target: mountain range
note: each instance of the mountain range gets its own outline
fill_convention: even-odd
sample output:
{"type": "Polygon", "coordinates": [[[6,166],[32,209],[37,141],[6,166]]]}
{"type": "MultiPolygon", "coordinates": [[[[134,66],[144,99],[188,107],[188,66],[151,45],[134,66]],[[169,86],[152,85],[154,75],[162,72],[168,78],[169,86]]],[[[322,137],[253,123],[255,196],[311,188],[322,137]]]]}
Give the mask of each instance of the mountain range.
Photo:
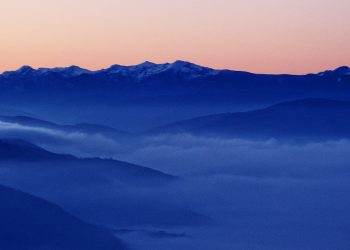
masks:
{"type": "Polygon", "coordinates": [[[19,69],[15,71],[7,71],[2,74],[2,78],[7,79],[24,76],[27,77],[44,77],[56,75],[68,78],[84,75],[94,75],[103,74],[118,77],[125,77],[140,81],[146,78],[165,73],[166,74],[178,74],[178,76],[182,76],[186,79],[190,79],[207,76],[218,74],[220,71],[197,65],[183,61],[178,61],[171,63],[158,64],[146,61],[146,62],[133,66],[113,65],[110,68],[93,71],[87,70],[74,65],[73,66],[57,68],[41,68],[35,69],[29,66],[23,66],[19,69]]]}
{"type": "MultiPolygon", "coordinates": [[[[147,78],[151,78],[161,74],[176,75],[181,79],[181,78],[189,80],[197,78],[213,76],[219,75],[225,73],[233,73],[240,74],[244,73],[253,74],[248,72],[228,70],[220,70],[202,66],[192,63],[178,60],[172,63],[157,64],[149,61],[133,66],[113,65],[108,68],[94,71],[75,66],[51,68],[41,68],[35,69],[29,66],[23,66],[17,70],[13,71],[5,71],[0,75],[2,79],[10,79],[16,77],[41,77],[54,76],[54,75],[68,78],[77,77],[83,75],[97,75],[102,74],[109,75],[113,77],[126,77],[130,79],[142,81],[147,78]]],[[[311,75],[315,75],[321,77],[339,76],[350,75],[350,68],[346,66],[342,66],[334,70],[329,70],[314,74],[308,74],[311,75]]]]}
{"type": "MultiPolygon", "coordinates": [[[[350,101],[350,68],[345,66],[335,69],[313,74],[299,75],[289,75],[257,74],[246,72],[227,70],[218,70],[200,66],[189,62],[177,61],[173,63],[158,64],[147,62],[134,66],[128,66],[114,65],[109,68],[95,71],[91,71],[74,66],[63,68],[45,68],[35,69],[25,66],[16,71],[6,72],[0,75],[0,94],[3,109],[7,108],[36,116],[43,116],[54,121],[62,121],[73,123],[83,120],[89,123],[97,122],[120,129],[127,127],[134,131],[145,129],[180,120],[213,113],[220,113],[246,110],[263,107],[281,102],[307,98],[320,98],[350,101]]],[[[15,113],[10,115],[19,115],[15,113]]]]}

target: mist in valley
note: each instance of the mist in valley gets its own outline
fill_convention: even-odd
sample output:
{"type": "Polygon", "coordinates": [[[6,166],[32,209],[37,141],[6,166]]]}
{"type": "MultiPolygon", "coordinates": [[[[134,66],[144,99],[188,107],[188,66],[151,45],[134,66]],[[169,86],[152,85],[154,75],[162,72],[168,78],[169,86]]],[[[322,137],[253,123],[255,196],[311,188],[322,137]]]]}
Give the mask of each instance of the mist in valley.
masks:
{"type": "Polygon", "coordinates": [[[299,143],[283,141],[273,138],[262,141],[234,138],[208,137],[189,134],[162,134],[154,136],[142,135],[122,139],[107,137],[100,133],[88,134],[77,132],[69,132],[9,123],[0,123],[0,133],[2,138],[28,140],[50,151],[61,154],[73,154],[82,157],[98,157],[104,159],[115,159],[149,167],[180,179],[163,183],[136,184],[131,180],[108,179],[109,175],[103,176],[98,174],[98,168],[88,168],[83,172],[84,166],[78,167],[74,164],[68,170],[62,171],[62,164],[54,161],[46,163],[28,163],[13,161],[1,161],[1,183],[27,191],[62,206],[76,216],[90,222],[107,226],[114,229],[117,236],[123,239],[136,249],[265,249],[343,249],[348,246],[349,220],[350,199],[349,190],[350,169],[348,168],[350,143],[347,139],[299,143]]]}

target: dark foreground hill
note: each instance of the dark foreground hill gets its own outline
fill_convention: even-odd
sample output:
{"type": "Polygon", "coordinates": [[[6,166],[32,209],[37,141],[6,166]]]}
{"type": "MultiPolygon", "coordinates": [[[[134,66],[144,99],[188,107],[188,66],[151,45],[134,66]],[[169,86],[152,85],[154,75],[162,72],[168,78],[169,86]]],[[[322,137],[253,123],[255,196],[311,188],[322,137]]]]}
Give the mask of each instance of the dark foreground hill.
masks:
{"type": "Polygon", "coordinates": [[[94,250],[98,249],[105,250],[123,250],[127,249],[124,243],[114,237],[111,231],[86,223],[79,219],[71,215],[58,206],[31,195],[0,185],[0,248],[6,250],[69,250],[94,250]]]}

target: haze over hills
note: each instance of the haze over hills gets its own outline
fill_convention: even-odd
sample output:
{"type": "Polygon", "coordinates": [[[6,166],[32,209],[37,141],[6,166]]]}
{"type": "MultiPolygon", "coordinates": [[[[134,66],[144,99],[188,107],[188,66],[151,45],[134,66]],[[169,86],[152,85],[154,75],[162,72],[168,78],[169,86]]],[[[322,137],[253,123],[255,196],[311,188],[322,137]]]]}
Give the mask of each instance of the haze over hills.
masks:
{"type": "Polygon", "coordinates": [[[267,139],[271,138],[290,139],[335,139],[350,138],[350,102],[339,101],[323,99],[314,99],[310,98],[294,101],[281,103],[262,109],[245,112],[229,113],[210,115],[182,121],[160,127],[151,131],[151,134],[169,134],[188,133],[202,135],[255,139],[267,139]]]}
{"type": "Polygon", "coordinates": [[[225,70],[216,70],[182,61],[177,61],[173,63],[159,64],[147,62],[134,66],[126,66],[114,65],[107,69],[91,71],[74,66],[65,68],[42,69],[36,69],[26,66],[16,71],[6,72],[0,75],[0,94],[3,106],[46,117],[51,120],[78,123],[82,121],[90,123],[98,123],[115,127],[119,129],[127,127],[134,131],[153,127],[178,120],[185,119],[208,114],[246,110],[291,100],[306,98],[323,98],[339,100],[350,100],[350,69],[346,66],[336,69],[314,74],[300,75],[276,75],[262,74],[225,70]]]}
{"type": "Polygon", "coordinates": [[[165,196],[158,200],[153,200],[152,192],[159,192],[158,190],[181,181],[179,178],[153,169],[111,159],[89,158],[80,158],[70,155],[55,154],[26,141],[16,140],[0,140],[0,183],[25,191],[43,198],[49,201],[62,206],[70,212],[86,221],[112,227],[138,225],[194,225],[206,223],[210,220],[207,217],[180,205],[172,205],[171,198],[165,196]],[[144,190],[148,190],[149,194],[144,194],[144,190]],[[139,211],[142,206],[142,212],[139,211]]]}
{"type": "Polygon", "coordinates": [[[123,131],[107,126],[97,124],[85,123],[81,123],[73,125],[61,125],[51,122],[40,119],[35,118],[28,116],[8,116],[0,115],[0,122],[23,125],[30,127],[36,127],[50,129],[67,132],[76,132],[93,134],[97,134],[106,135],[114,137],[122,137],[131,136],[131,134],[127,132],[123,131]]]}
{"type": "Polygon", "coordinates": [[[155,185],[165,184],[170,181],[176,180],[176,177],[148,168],[132,164],[111,159],[89,158],[80,158],[70,155],[65,155],[53,153],[28,142],[20,140],[0,140],[0,167],[3,167],[11,161],[21,163],[31,163],[35,165],[37,169],[40,169],[40,165],[43,165],[41,171],[57,171],[57,178],[63,177],[68,178],[74,183],[74,179],[78,183],[85,179],[94,182],[104,181],[105,183],[116,181],[130,185],[146,185],[148,184],[155,185]],[[51,163],[51,167],[46,167],[46,165],[51,163]],[[6,160],[5,164],[2,163],[6,160]]]}
{"type": "Polygon", "coordinates": [[[124,250],[128,249],[126,245],[113,235],[113,231],[84,222],[68,213],[58,206],[32,195],[0,185],[0,235],[0,248],[8,250],[26,249],[31,250],[39,249],[46,250],[69,250],[73,249],[90,250],[100,249],[109,250],[124,250]]]}
{"type": "MultiPolygon", "coordinates": [[[[132,135],[113,128],[95,124],[59,125],[54,123],[23,116],[9,117],[11,116],[0,116],[0,122],[5,122],[11,124],[20,124],[38,129],[45,128],[53,129],[58,131],[87,133],[87,135],[100,134],[110,138],[114,138],[118,141],[122,140],[128,144],[131,138],[135,141],[137,137],[165,133],[170,134],[187,133],[216,136],[216,135],[253,139],[285,138],[324,139],[333,139],[350,138],[350,102],[325,99],[310,98],[293,101],[280,103],[260,109],[243,112],[237,112],[209,115],[180,121],[162,126],[152,129],[145,133],[135,133],[132,135]]],[[[21,136],[10,135],[15,139],[21,139],[21,136]]]]}

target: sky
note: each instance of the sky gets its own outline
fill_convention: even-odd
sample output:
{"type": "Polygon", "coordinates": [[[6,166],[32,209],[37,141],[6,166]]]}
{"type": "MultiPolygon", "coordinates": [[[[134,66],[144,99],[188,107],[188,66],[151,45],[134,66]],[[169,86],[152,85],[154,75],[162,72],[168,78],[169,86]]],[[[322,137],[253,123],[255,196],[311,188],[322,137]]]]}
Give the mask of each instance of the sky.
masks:
{"type": "Polygon", "coordinates": [[[293,73],[298,74],[322,71],[344,65],[350,66],[350,29],[349,0],[170,0],[0,0],[0,72],[16,69],[23,65],[30,65],[34,67],[52,67],[76,65],[90,69],[106,68],[113,64],[132,65],[147,61],[160,63],[184,60],[219,69],[243,70],[259,73],[293,73]]]}

